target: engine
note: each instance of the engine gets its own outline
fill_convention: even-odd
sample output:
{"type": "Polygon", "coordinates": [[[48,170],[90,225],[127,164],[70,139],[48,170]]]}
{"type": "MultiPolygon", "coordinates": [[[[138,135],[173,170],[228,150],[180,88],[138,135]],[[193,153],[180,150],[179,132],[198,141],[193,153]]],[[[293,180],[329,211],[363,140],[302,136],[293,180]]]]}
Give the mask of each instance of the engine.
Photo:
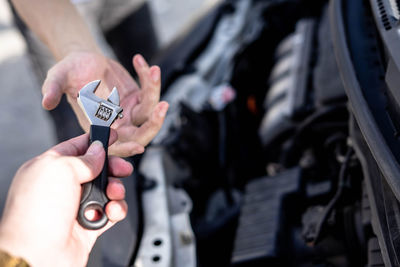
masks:
{"type": "MultiPolygon", "coordinates": [[[[139,168],[143,193],[143,239],[136,260],[137,266],[167,262],[169,266],[397,266],[400,213],[396,191],[397,183],[392,176],[375,146],[381,147],[379,139],[368,132],[380,132],[396,156],[398,144],[396,90],[390,90],[397,85],[398,69],[380,34],[381,26],[395,28],[399,12],[379,17],[376,24],[376,12],[392,10],[395,1],[306,1],[257,1],[239,0],[225,2],[206,22],[200,39],[186,55],[180,57],[163,82],[163,98],[170,103],[170,110],[162,130],[140,161],[139,168]],[[355,95],[352,84],[360,82],[360,96],[355,95]],[[371,113],[371,121],[362,119],[371,113]],[[160,249],[163,244],[168,251],[160,249]]],[[[397,164],[394,156],[386,161],[387,165],[397,164]]],[[[186,49],[177,48],[181,55],[186,49]]]]}

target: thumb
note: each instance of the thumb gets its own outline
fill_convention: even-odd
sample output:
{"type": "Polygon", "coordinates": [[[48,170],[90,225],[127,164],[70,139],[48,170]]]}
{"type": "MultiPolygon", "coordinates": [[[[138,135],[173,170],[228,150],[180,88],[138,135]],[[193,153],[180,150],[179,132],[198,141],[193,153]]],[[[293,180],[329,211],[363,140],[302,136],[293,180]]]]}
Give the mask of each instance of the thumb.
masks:
{"type": "Polygon", "coordinates": [[[50,69],[44,82],[42,87],[42,91],[43,95],[42,104],[43,108],[48,109],[46,110],[51,110],[58,106],[59,103],[64,92],[63,88],[66,83],[67,77],[67,73],[63,69],[63,65],[57,65],[50,69]]]}
{"type": "Polygon", "coordinates": [[[97,177],[100,173],[102,169],[105,162],[105,151],[103,145],[100,141],[94,141],[89,147],[87,151],[84,155],[79,157],[80,161],[84,164],[83,168],[86,167],[86,171],[82,169],[78,178],[78,181],[82,184],[90,181],[97,177]]]}

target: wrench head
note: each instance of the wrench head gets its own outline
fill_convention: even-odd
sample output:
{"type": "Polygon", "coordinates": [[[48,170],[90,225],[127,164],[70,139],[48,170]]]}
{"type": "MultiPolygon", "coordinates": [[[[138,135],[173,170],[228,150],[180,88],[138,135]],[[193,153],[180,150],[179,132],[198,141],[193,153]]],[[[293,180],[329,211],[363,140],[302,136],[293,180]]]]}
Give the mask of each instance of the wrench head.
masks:
{"type": "Polygon", "coordinates": [[[82,96],[86,96],[90,97],[97,89],[101,82],[101,80],[95,80],[91,82],[90,82],[83,87],[79,92],[80,95],[82,96]]]}
{"type": "Polygon", "coordinates": [[[78,96],[78,103],[84,112],[90,123],[93,125],[105,126],[110,127],[117,117],[117,116],[121,116],[122,109],[119,105],[119,95],[116,87],[114,87],[107,100],[101,98],[94,94],[101,82],[102,81],[96,80],[87,84],[79,91],[78,96]]]}

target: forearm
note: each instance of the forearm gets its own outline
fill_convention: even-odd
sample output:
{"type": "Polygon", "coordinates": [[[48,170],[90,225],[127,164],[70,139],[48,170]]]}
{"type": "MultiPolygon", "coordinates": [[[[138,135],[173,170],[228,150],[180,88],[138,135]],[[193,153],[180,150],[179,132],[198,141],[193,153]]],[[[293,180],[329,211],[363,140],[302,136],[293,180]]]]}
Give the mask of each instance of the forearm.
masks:
{"type": "Polygon", "coordinates": [[[13,5],[18,13],[32,31],[36,33],[41,40],[47,45],[56,59],[59,60],[66,56],[69,52],[80,50],[86,50],[100,52],[98,47],[86,24],[74,6],[67,0],[12,0],[13,5]]]}

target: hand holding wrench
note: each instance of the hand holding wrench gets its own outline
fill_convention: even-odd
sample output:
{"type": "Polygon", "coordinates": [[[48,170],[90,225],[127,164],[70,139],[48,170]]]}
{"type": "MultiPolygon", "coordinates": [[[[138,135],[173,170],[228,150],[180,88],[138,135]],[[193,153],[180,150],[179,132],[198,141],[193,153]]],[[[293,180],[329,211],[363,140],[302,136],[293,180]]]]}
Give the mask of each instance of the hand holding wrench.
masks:
{"type": "Polygon", "coordinates": [[[82,88],[78,95],[78,103],[83,110],[91,125],[90,130],[90,143],[91,143],[97,140],[101,141],[106,152],[106,156],[103,168],[99,176],[91,182],[84,184],[82,196],[77,218],[79,222],[84,228],[93,230],[103,228],[108,221],[105,211],[105,207],[109,200],[106,195],[106,189],[108,182],[108,158],[107,154],[110,131],[110,127],[117,117],[122,118],[122,109],[119,105],[119,95],[117,89],[114,87],[107,100],[102,99],[94,94],[100,83],[100,79],[89,83],[82,88]],[[84,216],[87,210],[94,210],[98,216],[94,220],[90,220],[84,216]]]}

